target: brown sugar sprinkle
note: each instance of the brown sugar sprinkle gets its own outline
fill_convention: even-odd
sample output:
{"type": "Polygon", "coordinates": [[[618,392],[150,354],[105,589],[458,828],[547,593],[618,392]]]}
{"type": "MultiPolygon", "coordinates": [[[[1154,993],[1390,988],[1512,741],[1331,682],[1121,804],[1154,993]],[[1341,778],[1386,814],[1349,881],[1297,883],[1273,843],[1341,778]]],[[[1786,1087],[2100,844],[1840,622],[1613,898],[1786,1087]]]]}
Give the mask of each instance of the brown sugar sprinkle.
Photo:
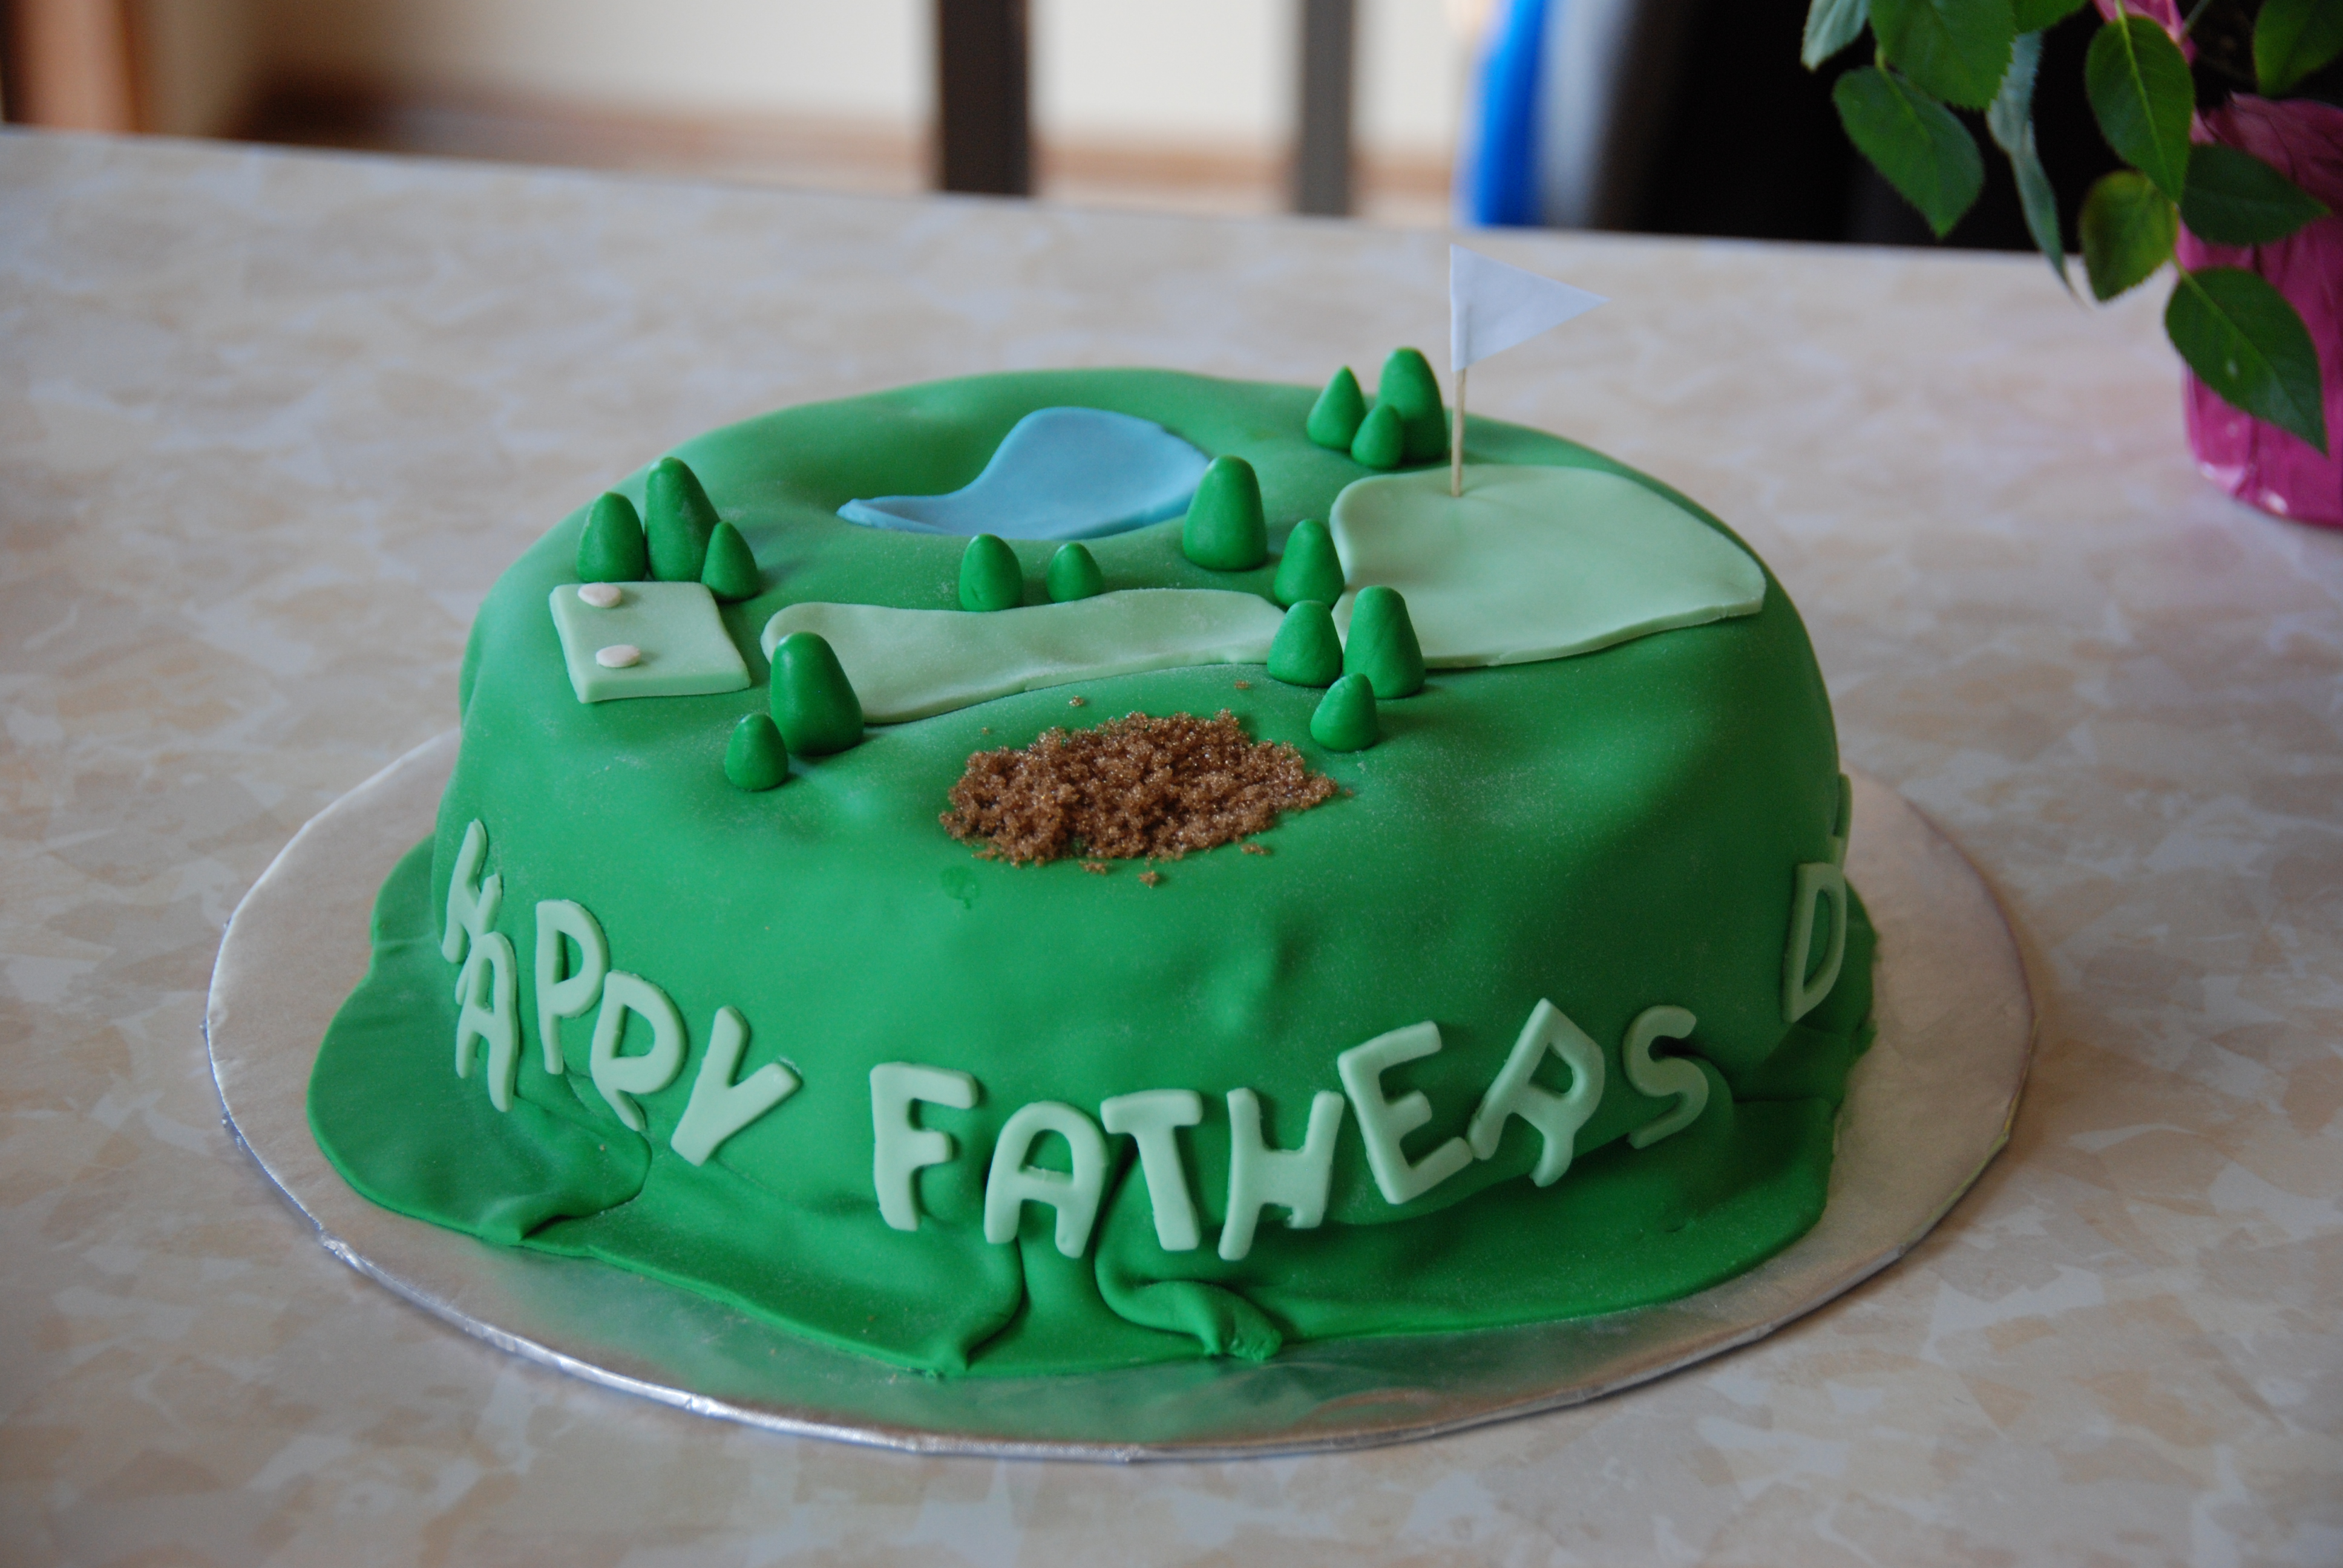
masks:
{"type": "Polygon", "coordinates": [[[1252,683],[1248,680],[1240,678],[1233,682],[1234,689],[1248,690],[1252,689],[1252,683]]]}
{"type": "MultiPolygon", "coordinates": [[[[1306,809],[1322,803],[1337,791],[1333,779],[1312,772],[1291,744],[1250,741],[1233,714],[1223,709],[1209,721],[1185,712],[1157,718],[1135,712],[1084,731],[1047,730],[1027,747],[974,753],[948,796],[951,808],[940,819],[957,840],[983,845],[982,856],[1023,865],[1079,854],[1086,863],[1115,859],[1174,859],[1270,829],[1282,811],[1306,809]]],[[[1151,869],[1140,877],[1151,888],[1161,879],[1151,869]]]]}
{"type": "Polygon", "coordinates": [[[1138,880],[1143,885],[1151,889],[1161,884],[1163,879],[1161,874],[1151,869],[1141,872],[1138,880]]]}
{"type": "Polygon", "coordinates": [[[1272,851],[1268,846],[1253,843],[1247,843],[1241,846],[1242,852],[1246,854],[1265,857],[1271,855],[1272,851]]]}
{"type": "Polygon", "coordinates": [[[1079,708],[1087,706],[1087,699],[1079,695],[1069,698],[1069,707],[1079,708]]]}
{"type": "Polygon", "coordinates": [[[1104,861],[1086,859],[1080,862],[1084,871],[1100,876],[1105,876],[1111,874],[1111,867],[1104,861]]]}

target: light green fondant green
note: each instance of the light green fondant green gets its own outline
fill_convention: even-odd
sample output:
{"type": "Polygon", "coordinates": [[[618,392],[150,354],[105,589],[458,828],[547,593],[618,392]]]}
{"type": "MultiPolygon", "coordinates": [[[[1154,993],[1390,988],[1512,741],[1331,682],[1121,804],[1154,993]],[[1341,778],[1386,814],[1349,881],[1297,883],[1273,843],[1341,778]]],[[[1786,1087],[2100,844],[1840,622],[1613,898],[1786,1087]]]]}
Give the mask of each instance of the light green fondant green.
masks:
{"type": "MultiPolygon", "coordinates": [[[[607,1262],[696,1290],[777,1328],[929,1372],[1023,1375],[1212,1354],[1250,1356],[1345,1335],[1461,1330],[1610,1312],[1696,1292],[1777,1251],[1820,1213],[1845,1074],[1867,1037],[1873,933],[1852,896],[1839,982],[1794,1026],[1781,1017],[1795,867],[1830,859],[1839,769],[1825,694],[1794,608],[1770,590],[1753,612],[1566,659],[1463,671],[1391,715],[1398,743],[1345,755],[1310,740],[1318,694],[1218,664],[1086,680],[1083,716],[1232,710],[1254,739],[1292,743],[1349,793],[1279,822],[1266,859],[1228,849],[1189,856],[1164,885],[978,859],[935,822],[969,756],[1081,721],[1061,690],[1036,690],[883,729],[768,796],[742,794],[713,765],[730,725],[765,702],[762,691],[579,705],[544,605],[574,573],[583,508],[511,568],[479,612],[458,686],[465,740],[433,839],[401,861],[376,907],[374,965],[322,1044],[309,1095],[321,1149],[368,1199],[497,1243],[607,1262]],[[634,1097],[646,1129],[632,1132],[593,1086],[587,1030],[569,1025],[549,1073],[528,1006],[508,1112],[449,1066],[469,926],[444,919],[459,887],[518,945],[548,899],[593,910],[615,969],[652,980],[700,1030],[729,1005],[779,1045],[803,1086],[695,1167],[672,1146],[710,1045],[695,1031],[668,1087],[634,1097]],[[1340,1052],[1420,1020],[1437,1019],[1445,1049],[1382,1074],[1387,1100],[1423,1092],[1433,1119],[1409,1139],[1414,1155],[1465,1131],[1543,998],[1599,1043],[1607,1078],[1561,1181],[1539,1188],[1536,1122],[1403,1208],[1387,1203],[1337,1092],[1340,1052]],[[1063,1258],[1039,1208],[1011,1246],[983,1241],[985,1177],[1009,1114],[1040,1100],[1091,1109],[1170,1084],[1200,1093],[1202,1120],[1174,1131],[1201,1244],[1168,1251],[1140,1159],[1120,1145],[1082,1259],[1063,1258]],[[1709,1103],[1695,1122],[1642,1150],[1629,1134],[1673,1109],[1629,1084],[1617,1051],[1641,1010],[1662,1000],[1691,1010],[1709,1103]],[[873,1068],[924,1060],[962,1096],[897,1103],[904,1135],[933,1134],[948,1151],[902,1181],[917,1229],[888,1222],[873,1068]],[[1318,1097],[1332,1107],[1321,1224],[1294,1231],[1252,1206],[1256,1151],[1298,1151],[1318,1097]],[[1229,1202],[1236,1092],[1252,1103],[1236,1213],[1229,1202]]],[[[1360,470],[1302,433],[1316,391],[1120,370],[1003,375],[783,411],[677,448],[786,576],[719,616],[738,647],[799,600],[949,611],[962,543],[842,526],[834,509],[855,496],[944,492],[967,483],[1024,413],[1071,405],[1131,413],[1256,467],[1272,538],[1327,509],[1360,470]]],[[[1090,544],[1111,582],[1269,593],[1272,573],[1217,574],[1186,560],[1176,520],[1090,544]]],[[[1488,420],[1473,426],[1476,460],[1619,475],[1616,464],[1563,440],[1488,420]]],[[[1534,1085],[1566,1099],[1564,1064],[1548,1061],[1534,1085]]],[[[1053,1138],[1028,1163],[1065,1169],[1053,1138]]],[[[644,474],[613,487],[640,505],[644,474]]]]}
{"type": "Polygon", "coordinates": [[[1192,1090],[1153,1090],[1116,1096],[1101,1104],[1101,1123],[1106,1133],[1133,1137],[1153,1219],[1157,1242],[1166,1251],[1190,1251],[1201,1243],[1201,1233],[1176,1134],[1179,1129],[1195,1126],[1203,1119],[1202,1097],[1192,1090]]]}
{"type": "Polygon", "coordinates": [[[608,944],[598,922],[581,905],[568,900],[540,900],[536,903],[534,983],[535,1015],[545,1071],[557,1076],[564,1071],[559,1020],[582,1017],[597,1005],[609,966],[608,944]],[[573,969],[568,950],[574,946],[578,955],[573,969]]]}
{"type": "Polygon", "coordinates": [[[1182,524],[1182,547],[1190,562],[1215,572],[1246,571],[1259,567],[1267,559],[1267,538],[1262,489],[1254,468],[1244,458],[1225,454],[1213,459],[1204,472],[1182,524]]]}
{"type": "Polygon", "coordinates": [[[915,1184],[919,1171],[952,1161],[959,1151],[949,1133],[920,1126],[914,1119],[916,1104],[925,1103],[964,1111],[976,1106],[980,1086],[966,1072],[891,1061],[872,1067],[869,1074],[874,1153],[873,1187],[880,1217],[892,1230],[918,1231],[920,1211],[915,1184]]]}
{"type": "Polygon", "coordinates": [[[947,713],[1016,693],[1173,667],[1260,662],[1266,658],[1282,621],[1275,608],[1255,594],[1195,589],[1128,589],[1061,605],[1033,606],[982,616],[850,604],[808,603],[790,606],[769,621],[760,639],[769,650],[792,632],[817,632],[834,648],[871,723],[890,724],[947,713]]]}
{"type": "Polygon", "coordinates": [[[1530,1174],[1535,1186],[1546,1188],[1567,1172],[1574,1153],[1577,1131],[1593,1117],[1603,1098],[1606,1074],[1602,1049],[1547,1000],[1540,999],[1499,1074],[1475,1111],[1466,1136],[1475,1159],[1487,1160],[1496,1156],[1507,1120],[1518,1116],[1537,1131],[1543,1140],[1538,1162],[1530,1174]],[[1534,1075],[1550,1053],[1567,1067],[1571,1080],[1565,1091],[1559,1095],[1535,1083],[1534,1075]]]}
{"type": "Polygon", "coordinates": [[[749,671],[707,587],[695,582],[632,582],[618,588],[619,602],[606,608],[581,600],[577,585],[552,588],[548,601],[559,640],[561,660],[577,702],[591,704],[618,699],[712,695],[745,689],[751,684],[749,671]],[[623,646],[636,649],[634,663],[608,667],[597,658],[601,649],[623,646]]]}
{"type": "Polygon", "coordinates": [[[621,583],[645,579],[650,576],[644,528],[634,504],[621,494],[606,493],[592,505],[580,538],[577,556],[577,576],[580,581],[621,583]]]}
{"type": "Polygon", "coordinates": [[[1271,645],[1266,662],[1267,674],[1277,680],[1305,687],[1329,687],[1342,674],[1342,648],[1328,603],[1305,598],[1292,605],[1286,613],[1271,645]]]}
{"type": "Polygon", "coordinates": [[[1096,560],[1087,546],[1076,540],[1061,546],[1051,557],[1045,582],[1052,603],[1065,603],[1098,596],[1104,591],[1104,577],[1096,560]]]}
{"type": "Polygon", "coordinates": [[[782,1062],[767,1062],[736,1083],[735,1077],[751,1032],[739,1010],[727,1006],[718,1010],[685,1110],[669,1141],[673,1151],[694,1166],[704,1165],[725,1141],[795,1093],[802,1081],[782,1062]]]}
{"type": "Polygon", "coordinates": [[[593,1086],[624,1126],[639,1134],[646,1130],[645,1119],[637,1100],[663,1090],[678,1077],[686,1057],[686,1028],[677,1008],[664,990],[639,976],[614,969],[605,979],[591,1041],[588,1069],[593,1086]],[[641,1018],[652,1035],[649,1050],[636,1054],[623,1050],[630,1017],[641,1018]]]}
{"type": "Polygon", "coordinates": [[[1675,1098],[1676,1103],[1669,1111],[1633,1131],[1629,1140],[1631,1147],[1639,1151],[1684,1130],[1700,1117],[1709,1099],[1709,1081],[1697,1062],[1684,1057],[1654,1058],[1652,1049],[1660,1039],[1686,1040],[1697,1026],[1695,1015],[1679,1007],[1662,1005],[1644,1010],[1631,1026],[1621,1054],[1627,1081],[1639,1094],[1654,1099],[1675,1098]]]}
{"type": "Polygon", "coordinates": [[[1367,413],[1366,405],[1357,379],[1349,367],[1343,366],[1330,379],[1311,409],[1304,427],[1312,443],[1332,450],[1348,452],[1367,413]]]}
{"type": "Polygon", "coordinates": [[[958,601],[962,611],[994,612],[1017,608],[1022,598],[1022,569],[1014,553],[1001,538],[989,534],[978,534],[970,538],[961,556],[958,585],[958,601]]]}
{"type": "Polygon", "coordinates": [[[1370,1171],[1386,1201],[1395,1206],[1408,1203],[1468,1167],[1473,1157],[1463,1138],[1452,1136],[1429,1150],[1420,1161],[1408,1156],[1402,1140],[1433,1119],[1429,1100],[1413,1090],[1395,1099],[1387,1099],[1382,1080],[1383,1072],[1439,1052],[1443,1045],[1437,1024],[1427,1020],[1389,1032],[1344,1051],[1337,1058],[1337,1070],[1356,1117],[1370,1171]]]}
{"type": "Polygon", "coordinates": [[[774,789],[787,780],[789,774],[789,751],[781,731],[769,712],[743,715],[734,726],[727,745],[724,765],[726,777],[737,789],[755,792],[774,789]]]}
{"type": "Polygon", "coordinates": [[[449,964],[459,964],[466,956],[471,937],[493,928],[501,907],[502,877],[485,870],[489,839],[484,823],[476,819],[466,823],[447,879],[440,952],[449,964]]]}
{"type": "Polygon", "coordinates": [[[1272,1142],[1259,1095],[1248,1088],[1228,1091],[1229,1141],[1227,1192],[1218,1252],[1223,1262],[1243,1261],[1252,1251],[1262,1210],[1272,1206],[1284,1209],[1286,1228],[1308,1231],[1322,1225],[1329,1203],[1336,1147],[1346,1104],[1342,1094],[1322,1091],[1312,1097],[1306,1131],[1300,1148],[1287,1149],[1272,1142]]]}
{"type": "Polygon", "coordinates": [[[1040,1101],[1021,1106],[1002,1127],[996,1142],[986,1183],[983,1228],[986,1241],[1001,1246],[1017,1241],[1025,1204],[1041,1204],[1054,1212],[1053,1241],[1062,1257],[1079,1259],[1085,1251],[1105,1186],[1108,1161],[1105,1141],[1097,1125],[1082,1111],[1060,1102],[1040,1101]],[[1035,1141],[1046,1133],[1063,1140],[1071,1171],[1061,1172],[1027,1163],[1035,1141]]]}
{"type": "Polygon", "coordinates": [[[719,600],[732,602],[755,597],[762,589],[761,575],[745,538],[729,522],[717,522],[709,538],[700,580],[719,600]]]}
{"type": "Polygon", "coordinates": [[[808,631],[789,631],[774,639],[766,650],[770,660],[769,712],[790,754],[811,757],[830,755],[855,747],[862,738],[865,716],[856,690],[830,644],[820,635],[808,631]]]}
{"type": "Polygon", "coordinates": [[[1343,673],[1365,676],[1378,699],[1390,700],[1413,696],[1423,688],[1426,665],[1404,597],[1388,586],[1378,584],[1363,588],[1353,599],[1344,638],[1343,673]]]}
{"type": "Polygon", "coordinates": [[[1377,407],[1393,409],[1403,426],[1403,461],[1410,465],[1441,461],[1448,457],[1449,432],[1438,378],[1422,352],[1404,347],[1391,353],[1383,367],[1378,385],[1377,407]]]}
{"type": "MultiPolygon", "coordinates": [[[[1823,1000],[1836,984],[1845,955],[1849,922],[1847,908],[1849,890],[1835,862],[1825,861],[1799,865],[1797,869],[1790,937],[1785,950],[1782,986],[1782,1012],[1785,1022],[1795,1023],[1823,1000]],[[1814,956],[1817,909],[1828,909],[1825,951],[1818,966],[1814,956]]],[[[1834,851],[1843,855],[1844,838],[1834,836],[1834,851]]]]}
{"type": "MultiPolygon", "coordinates": [[[[1574,467],[1501,467],[1475,464],[1464,469],[1464,495],[1452,498],[1446,470],[1366,479],[1346,488],[1332,508],[1331,531],[1350,581],[1387,585],[1403,594],[1427,663],[1436,668],[1520,663],[1569,657],[1657,632],[1757,613],[1765,600],[1767,578],[1755,559],[1733,539],[1653,486],[1619,475],[1574,467]]],[[[1337,623],[1349,622],[1348,603],[1336,606],[1337,623]]]]}
{"type": "Polygon", "coordinates": [[[458,980],[458,1013],[455,1035],[455,1070],[458,1077],[468,1077],[476,1056],[485,1050],[488,1095],[497,1111],[508,1111],[518,1070],[519,1033],[517,1008],[516,960],[510,941],[500,932],[488,930],[475,937],[458,980]]]}
{"type": "Polygon", "coordinates": [[[1400,467],[1405,453],[1405,424],[1397,408],[1380,403],[1363,419],[1353,441],[1350,455],[1354,462],[1369,468],[1386,470],[1400,467]]]}
{"type": "Polygon", "coordinates": [[[1317,599],[1331,606],[1341,598],[1345,585],[1342,566],[1325,522],[1308,518],[1296,524],[1287,538],[1271,595],[1281,605],[1289,606],[1305,599],[1317,599]]]}
{"type": "Polygon", "coordinates": [[[1356,752],[1373,747],[1382,736],[1375,696],[1370,679],[1363,674],[1347,674],[1335,680],[1319,701],[1309,721],[1310,738],[1330,751],[1356,752]]]}
{"type": "Polygon", "coordinates": [[[719,518],[698,476],[684,461],[669,456],[654,464],[647,478],[644,520],[651,577],[665,582],[699,582],[704,570],[709,540],[719,518]]]}

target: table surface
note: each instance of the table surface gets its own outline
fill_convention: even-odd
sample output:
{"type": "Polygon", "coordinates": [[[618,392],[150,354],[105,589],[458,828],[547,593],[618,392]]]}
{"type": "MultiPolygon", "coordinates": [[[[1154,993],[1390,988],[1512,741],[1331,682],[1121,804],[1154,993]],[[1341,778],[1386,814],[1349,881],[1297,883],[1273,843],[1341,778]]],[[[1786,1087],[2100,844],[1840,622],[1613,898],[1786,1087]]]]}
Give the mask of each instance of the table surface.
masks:
{"type": "Polygon", "coordinates": [[[1302,383],[1443,336],[1445,236],[1335,223],[1113,216],[976,199],[863,200],[541,171],[17,134],[0,136],[0,1557],[53,1563],[954,1563],[2336,1562],[2343,1550],[2343,540],[2234,504],[2193,476],[2154,297],[2079,309],[2031,259],[1508,233],[1475,244],[1614,297],[1607,309],[1482,367],[1475,409],[1578,437],[1674,484],[1735,523],[1801,604],[1835,699],[1847,762],[1897,785],[1974,857],[2010,910],[2037,994],[2040,1051],[2009,1149],[1916,1254],[1766,1342],[1593,1406],[1367,1454],[1137,1468],[906,1457],[736,1428],[607,1392],[501,1354],[400,1303],[323,1252],[223,1131],[198,1031],[212,956],[236,901],[307,816],[453,719],[456,666],[468,621],[496,574],[557,517],[680,437],[772,407],[940,376],[1042,366],[1143,363],[1302,383]]]}

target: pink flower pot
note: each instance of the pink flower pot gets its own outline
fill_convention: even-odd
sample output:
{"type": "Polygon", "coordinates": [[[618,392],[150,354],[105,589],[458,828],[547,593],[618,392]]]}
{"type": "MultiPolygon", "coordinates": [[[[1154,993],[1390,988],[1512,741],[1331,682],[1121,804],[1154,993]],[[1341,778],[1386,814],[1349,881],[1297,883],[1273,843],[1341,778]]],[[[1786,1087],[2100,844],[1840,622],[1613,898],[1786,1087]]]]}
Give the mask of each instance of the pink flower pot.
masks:
{"type": "Polygon", "coordinates": [[[2242,95],[2197,119],[2195,138],[2238,148],[2270,165],[2330,209],[2330,214],[2276,244],[2242,249],[2211,245],[2182,228],[2175,255],[2181,267],[2236,266],[2255,272],[2274,286],[2300,314],[2320,357],[2322,402],[2329,450],[2324,455],[2294,436],[2237,411],[2190,375],[2186,385],[2186,415],[2189,441],[2200,470],[2227,492],[2264,510],[2300,521],[2343,528],[2343,108],[2310,100],[2273,101],[2242,95]]]}

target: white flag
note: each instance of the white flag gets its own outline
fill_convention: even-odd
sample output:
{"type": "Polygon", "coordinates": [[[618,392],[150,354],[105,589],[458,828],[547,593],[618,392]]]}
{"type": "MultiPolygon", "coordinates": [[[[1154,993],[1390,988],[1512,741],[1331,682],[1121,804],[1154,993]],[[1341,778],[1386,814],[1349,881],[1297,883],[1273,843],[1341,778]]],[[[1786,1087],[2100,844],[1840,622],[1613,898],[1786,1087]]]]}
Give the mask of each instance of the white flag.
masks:
{"type": "Polygon", "coordinates": [[[1451,245],[1452,372],[1534,337],[1606,302],[1604,297],[1451,245]]]}

